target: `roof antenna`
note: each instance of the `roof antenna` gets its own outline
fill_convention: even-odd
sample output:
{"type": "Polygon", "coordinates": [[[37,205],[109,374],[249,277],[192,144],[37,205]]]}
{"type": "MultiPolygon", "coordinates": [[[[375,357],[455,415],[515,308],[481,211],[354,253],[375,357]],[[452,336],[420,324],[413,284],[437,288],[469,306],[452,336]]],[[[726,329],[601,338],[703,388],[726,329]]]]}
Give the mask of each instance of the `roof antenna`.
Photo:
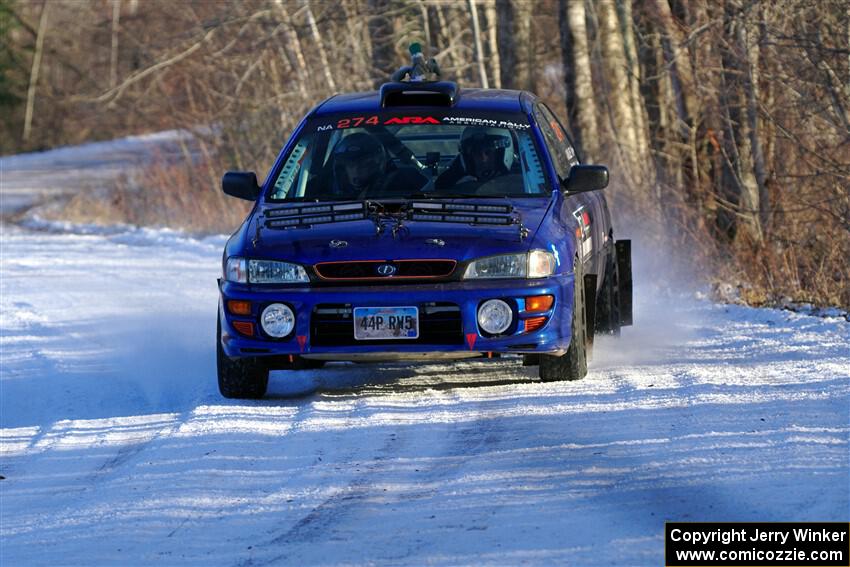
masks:
{"type": "Polygon", "coordinates": [[[403,66],[393,73],[391,77],[391,81],[397,82],[404,81],[407,77],[410,82],[422,82],[426,80],[428,74],[434,74],[439,81],[441,73],[438,65],[434,57],[426,60],[420,43],[416,42],[410,45],[409,50],[413,64],[409,66],[403,66]]]}

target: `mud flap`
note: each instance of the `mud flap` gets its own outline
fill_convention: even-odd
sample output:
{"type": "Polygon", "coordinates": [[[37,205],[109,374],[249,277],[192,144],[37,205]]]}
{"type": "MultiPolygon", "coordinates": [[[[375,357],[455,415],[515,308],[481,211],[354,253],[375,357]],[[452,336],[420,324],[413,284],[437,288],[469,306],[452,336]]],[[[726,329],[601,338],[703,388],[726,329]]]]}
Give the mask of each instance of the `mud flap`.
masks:
{"type": "Polygon", "coordinates": [[[617,240],[615,244],[616,250],[617,265],[619,284],[619,303],[620,325],[623,326],[633,325],[632,294],[631,240],[617,240]]]}
{"type": "Polygon", "coordinates": [[[585,303],[585,321],[587,341],[586,350],[589,360],[591,355],[596,326],[596,307],[597,285],[597,275],[593,274],[586,274],[584,277],[585,303]]]}

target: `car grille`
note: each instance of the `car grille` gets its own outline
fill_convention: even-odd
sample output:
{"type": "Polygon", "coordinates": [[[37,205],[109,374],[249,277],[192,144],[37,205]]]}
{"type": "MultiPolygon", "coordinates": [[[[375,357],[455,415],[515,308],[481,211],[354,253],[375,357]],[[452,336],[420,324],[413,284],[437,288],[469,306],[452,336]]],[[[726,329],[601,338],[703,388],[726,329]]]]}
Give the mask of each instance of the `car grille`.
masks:
{"type": "Polygon", "coordinates": [[[463,336],[460,309],[456,304],[440,302],[430,302],[419,305],[419,337],[415,339],[400,339],[357,341],[354,337],[353,309],[351,304],[319,304],[314,307],[311,318],[311,344],[318,346],[335,346],[397,344],[418,344],[451,345],[463,344],[463,336]]]}
{"type": "Polygon", "coordinates": [[[365,281],[363,280],[393,282],[399,279],[429,279],[446,278],[452,274],[456,266],[456,260],[439,260],[423,259],[425,260],[365,261],[351,261],[318,263],[314,267],[316,274],[324,280],[346,281],[344,280],[365,281]],[[383,275],[378,272],[379,267],[389,265],[396,269],[391,275],[383,275]]]}

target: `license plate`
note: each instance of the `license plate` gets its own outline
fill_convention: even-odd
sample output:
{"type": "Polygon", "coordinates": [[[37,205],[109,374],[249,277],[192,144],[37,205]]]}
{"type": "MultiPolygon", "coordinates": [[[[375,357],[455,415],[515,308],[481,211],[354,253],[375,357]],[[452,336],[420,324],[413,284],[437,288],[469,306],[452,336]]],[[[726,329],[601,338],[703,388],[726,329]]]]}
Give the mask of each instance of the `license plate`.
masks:
{"type": "Polygon", "coordinates": [[[414,339],[419,338],[418,307],[359,307],[354,309],[354,339],[359,340],[414,339]]]}

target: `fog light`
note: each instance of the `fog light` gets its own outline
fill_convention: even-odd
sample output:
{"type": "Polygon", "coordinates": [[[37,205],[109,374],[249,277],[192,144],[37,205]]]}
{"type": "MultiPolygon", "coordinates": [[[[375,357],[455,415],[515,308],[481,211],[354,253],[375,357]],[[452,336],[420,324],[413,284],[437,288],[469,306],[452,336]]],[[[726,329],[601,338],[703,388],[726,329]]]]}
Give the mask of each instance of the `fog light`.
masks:
{"type": "Polygon", "coordinates": [[[268,306],[263,310],[260,321],[264,332],[270,336],[276,338],[281,338],[290,334],[294,328],[295,324],[295,319],[293,311],[285,304],[275,303],[268,306]]]}
{"type": "Polygon", "coordinates": [[[497,299],[492,299],[483,303],[479,309],[478,314],[478,321],[480,328],[487,333],[495,335],[500,334],[507,330],[511,324],[513,318],[513,314],[509,305],[504,301],[497,299]]]}

